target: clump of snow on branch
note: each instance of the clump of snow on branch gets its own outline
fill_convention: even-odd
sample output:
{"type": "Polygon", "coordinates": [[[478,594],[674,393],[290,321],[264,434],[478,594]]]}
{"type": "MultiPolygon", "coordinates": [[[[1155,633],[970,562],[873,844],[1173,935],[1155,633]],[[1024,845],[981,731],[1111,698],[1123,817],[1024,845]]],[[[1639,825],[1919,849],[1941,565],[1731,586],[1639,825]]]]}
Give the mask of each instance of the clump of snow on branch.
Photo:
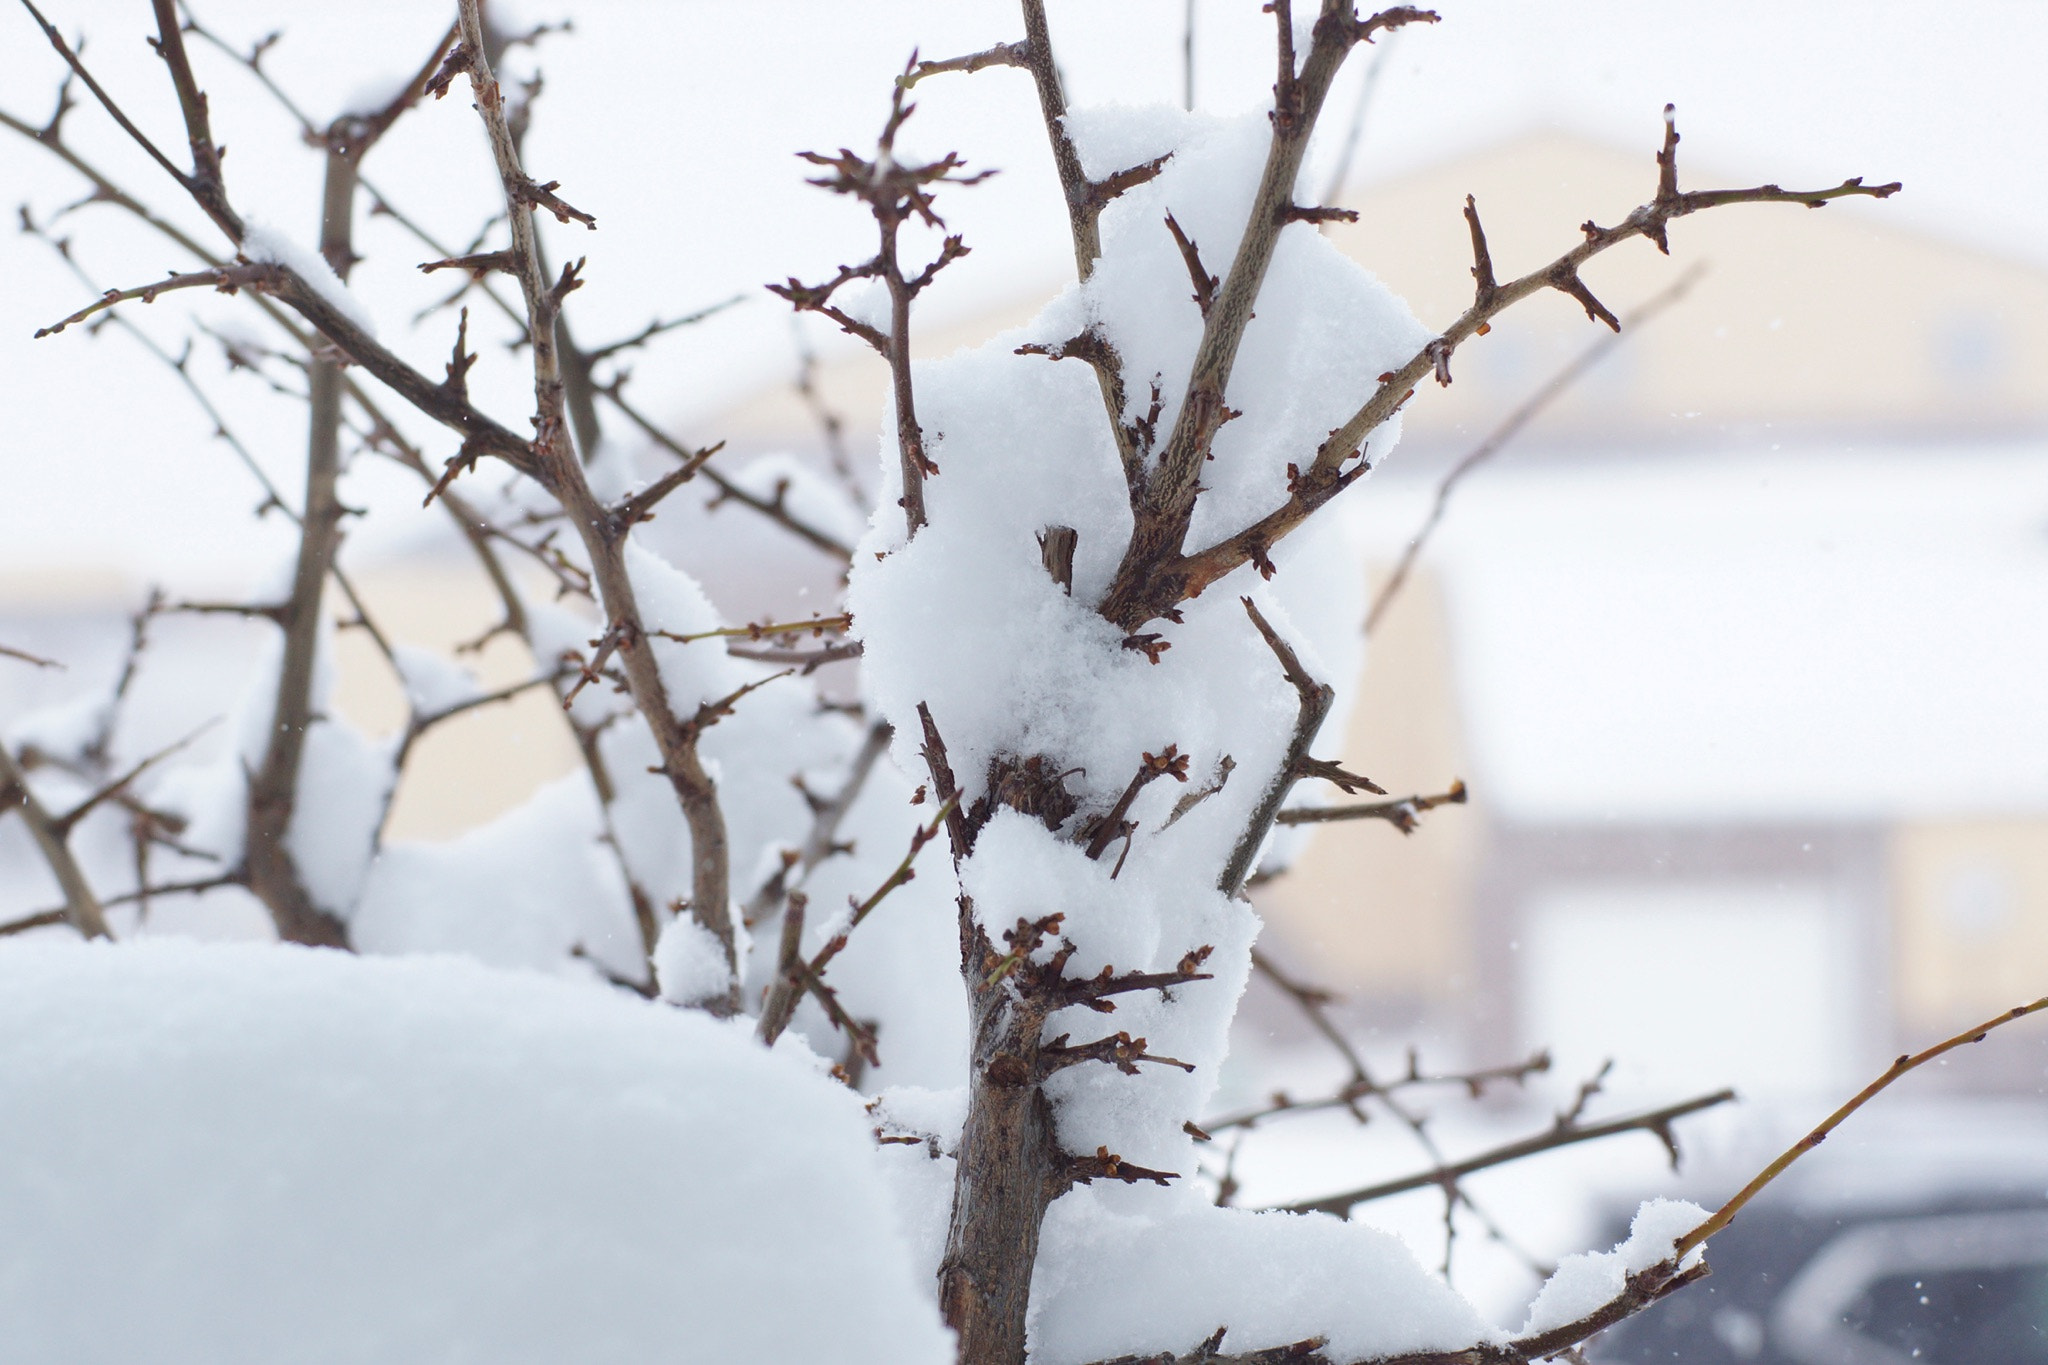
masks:
{"type": "MultiPolygon", "coordinates": [[[[1548,1331],[1582,1319],[1623,1293],[1628,1277],[1671,1258],[1676,1240],[1706,1221],[1707,1212],[1692,1202],[1659,1198],[1643,1202],[1633,1220],[1629,1237],[1610,1251],[1579,1253],[1565,1257],[1531,1302],[1528,1319],[1519,1334],[1525,1336],[1548,1331]]],[[[1702,1260],[1703,1247],[1692,1248],[1677,1269],[1688,1270],[1702,1260]]]]}
{"type": "Polygon", "coordinates": [[[678,917],[664,926],[651,957],[661,998],[676,1005],[695,1005],[724,995],[733,979],[721,944],[709,930],[688,917],[678,917]]]}
{"type": "Polygon", "coordinates": [[[761,1050],[744,1031],[697,1014],[447,958],[373,959],[295,948],[148,943],[114,946],[19,942],[0,945],[0,1301],[10,1360],[144,1359],[169,1365],[396,1360],[552,1361],[759,1358],[768,1329],[778,1357],[883,1365],[951,1362],[951,1345],[877,1184],[868,1120],[855,1096],[796,1057],[761,1050]]]}
{"type": "Polygon", "coordinates": [[[301,278],[353,325],[371,337],[377,336],[374,317],[350,291],[321,254],[303,246],[283,230],[246,216],[244,233],[240,246],[241,254],[252,263],[280,265],[301,278]]]}

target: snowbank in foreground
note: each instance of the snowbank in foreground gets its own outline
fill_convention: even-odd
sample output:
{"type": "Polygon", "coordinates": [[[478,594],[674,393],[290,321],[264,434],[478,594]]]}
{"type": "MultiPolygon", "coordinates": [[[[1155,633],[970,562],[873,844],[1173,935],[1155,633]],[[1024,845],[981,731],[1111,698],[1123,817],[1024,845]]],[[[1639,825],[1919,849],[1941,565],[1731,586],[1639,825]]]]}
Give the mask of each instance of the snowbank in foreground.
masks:
{"type": "Polygon", "coordinates": [[[119,946],[12,944],[0,948],[0,1362],[480,1362],[802,1360],[947,1363],[951,1344],[880,1193],[867,1121],[852,1093],[706,1017],[449,958],[382,960],[280,947],[207,947],[163,941],[119,946]]]}

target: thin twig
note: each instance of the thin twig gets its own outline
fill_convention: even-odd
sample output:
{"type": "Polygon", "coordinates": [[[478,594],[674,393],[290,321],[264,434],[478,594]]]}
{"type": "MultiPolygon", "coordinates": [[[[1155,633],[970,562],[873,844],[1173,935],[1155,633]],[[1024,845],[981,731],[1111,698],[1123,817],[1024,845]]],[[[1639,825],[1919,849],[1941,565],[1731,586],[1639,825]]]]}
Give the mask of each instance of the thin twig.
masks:
{"type": "Polygon", "coordinates": [[[1298,1100],[1284,1092],[1275,1093],[1271,1104],[1202,1122],[1201,1127],[1206,1134],[1256,1126],[1272,1118],[1320,1112],[1333,1108],[1353,1109],[1357,1102],[1412,1088],[1454,1086],[1464,1088],[1472,1098],[1479,1098],[1489,1086],[1500,1082],[1523,1086],[1530,1076],[1548,1072],[1553,1061],[1547,1051],[1540,1051],[1521,1062],[1463,1072],[1428,1074],[1420,1072],[1418,1060],[1411,1050],[1409,1072],[1381,1084],[1369,1077],[1348,1079],[1331,1094],[1298,1100]]]}
{"type": "Polygon", "coordinates": [[[463,61],[505,194],[515,271],[525,303],[536,407],[531,456],[584,545],[611,630],[617,633],[620,655],[633,698],[654,739],[667,778],[689,829],[692,887],[688,913],[720,942],[733,983],[723,997],[708,1004],[713,1012],[734,1013],[739,1009],[737,948],[730,894],[727,832],[715,782],[697,751],[697,737],[712,718],[703,706],[687,721],[675,712],[643,624],[625,557],[627,527],[619,527],[591,490],[571,440],[556,326],[563,298],[578,285],[579,261],[551,281],[543,271],[532,210],[537,207],[593,227],[595,222],[554,195],[556,181],[538,185],[524,170],[507,114],[504,96],[487,60],[480,0],[459,0],[463,61]]]}
{"type": "Polygon", "coordinates": [[[55,323],[38,329],[33,336],[38,339],[61,333],[71,326],[126,301],[137,300],[150,304],[162,293],[197,287],[210,287],[221,293],[233,294],[244,288],[262,288],[280,279],[277,268],[261,264],[216,268],[178,274],[144,285],[121,289],[109,289],[98,299],[55,323]]]}
{"type": "Polygon", "coordinates": [[[1638,1130],[1656,1135],[1674,1152],[1669,1126],[1678,1118],[1734,1101],[1735,1092],[1725,1089],[1712,1094],[1598,1124],[1556,1124],[1545,1132],[1427,1171],[1326,1196],[1279,1206],[1293,1212],[1326,1212],[1345,1217],[1354,1206],[1415,1189],[1444,1185],[1481,1170],[1515,1161],[1543,1152],[1638,1130]]]}
{"type": "MultiPolygon", "coordinates": [[[[1210,437],[1223,418],[1223,386],[1244,323],[1257,283],[1239,289],[1235,264],[1206,330],[1187,398],[1155,477],[1158,513],[1140,524],[1099,610],[1106,619],[1127,630],[1136,630],[1246,563],[1259,563],[1278,541],[1368,471],[1362,455],[1367,438],[1430,376],[1449,382],[1449,360],[1458,345],[1483,331],[1500,312],[1542,291],[1557,290],[1577,299],[1591,315],[1618,329],[1621,323],[1585,287],[1578,272],[1593,257],[1639,236],[1667,249],[1670,222],[1697,212],[1738,203],[1784,203],[1816,208],[1847,197],[1888,197],[1901,187],[1896,183],[1872,186],[1857,178],[1824,189],[1787,191],[1773,184],[1734,190],[1680,192],[1676,189],[1675,150],[1678,138],[1669,106],[1657,195],[1613,227],[1584,223],[1581,243],[1545,265],[1507,283],[1477,290],[1473,305],[1400,367],[1383,375],[1373,395],[1318,446],[1313,461],[1290,480],[1288,500],[1242,530],[1194,553],[1182,553],[1197,479],[1210,437]]],[[[1299,82],[1306,89],[1323,45],[1319,39],[1299,82]]],[[[1242,261],[1256,234],[1248,230],[1238,258],[1242,261]]]]}
{"type": "MultiPolygon", "coordinates": [[[[1400,592],[1429,538],[1443,518],[1454,490],[1473,470],[1496,455],[1530,423],[1640,327],[1683,298],[1704,273],[1704,265],[1695,265],[1674,283],[1623,317],[1623,330],[1604,333],[1525,400],[1445,475],[1438,485],[1431,508],[1393,568],[1375,594],[1363,628],[1368,636],[1377,628],[1394,596],[1400,592]]],[[[1491,280],[1489,264],[1483,282],[1491,280]]],[[[1483,243],[1483,238],[1475,235],[1475,243],[1483,243]]]]}
{"type": "Polygon", "coordinates": [[[1849,1116],[1905,1074],[1957,1048],[1982,1041],[1993,1030],[2048,1008],[2048,995],[2014,1008],[1919,1052],[1899,1056],[1884,1072],[1828,1116],[1823,1122],[1779,1156],[1697,1228],[1679,1239],[1673,1251],[1679,1258],[1728,1226],[1747,1203],[1805,1154],[1817,1147],[1849,1116]]]}
{"type": "Polygon", "coordinates": [[[62,670],[65,666],[59,662],[16,648],[0,644],[0,657],[14,658],[40,668],[52,668],[62,670]]]}
{"type": "Polygon", "coordinates": [[[743,908],[743,922],[750,928],[769,919],[788,888],[843,846],[836,841],[839,827],[857,799],[893,737],[893,728],[886,722],[875,722],[869,729],[838,790],[828,799],[812,799],[813,815],[812,826],[800,848],[785,853],[783,865],[763,882],[743,908]]]}
{"type": "Polygon", "coordinates": [[[1447,804],[1464,804],[1468,798],[1467,790],[1462,780],[1455,780],[1445,792],[1432,795],[1415,795],[1383,802],[1325,807],[1298,808],[1279,812],[1275,823],[1288,826],[1365,819],[1382,820],[1394,825],[1403,835],[1413,833],[1421,814],[1447,804]]]}
{"type": "Polygon", "coordinates": [[[1301,765],[1335,699],[1335,688],[1310,676],[1291,647],[1269,625],[1248,596],[1240,599],[1254,625],[1280,663],[1284,674],[1299,696],[1297,721],[1281,768],[1274,774],[1220,874],[1217,887],[1227,896],[1236,896],[1240,892],[1264,842],[1300,774],[1301,765]]]}
{"type": "Polygon", "coordinates": [[[935,61],[925,60],[916,62],[897,79],[899,86],[906,89],[933,75],[951,72],[973,73],[992,67],[1026,67],[1026,43],[1019,43],[1000,44],[985,50],[959,57],[935,61]]]}
{"type": "MultiPolygon", "coordinates": [[[[721,497],[735,501],[768,518],[843,564],[852,560],[851,547],[792,513],[782,503],[781,498],[771,499],[759,497],[720,473],[715,466],[706,464],[700,471],[719,491],[721,497]]],[[[597,390],[630,422],[658,445],[687,462],[699,454],[671,437],[624,397],[619,382],[615,381],[597,390]]]]}
{"type": "Polygon", "coordinates": [[[62,831],[30,788],[26,777],[6,744],[0,742],[0,811],[11,805],[19,809],[65,897],[65,919],[86,938],[110,938],[101,904],[67,844],[62,831]]]}

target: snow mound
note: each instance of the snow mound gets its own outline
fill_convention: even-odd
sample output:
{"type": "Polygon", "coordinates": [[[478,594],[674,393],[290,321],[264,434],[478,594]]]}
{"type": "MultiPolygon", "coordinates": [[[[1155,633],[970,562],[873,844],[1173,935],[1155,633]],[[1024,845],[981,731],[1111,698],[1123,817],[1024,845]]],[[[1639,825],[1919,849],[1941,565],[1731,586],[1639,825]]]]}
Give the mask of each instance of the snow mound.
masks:
{"type": "Polygon", "coordinates": [[[1180,1196],[1169,1212],[1161,1199],[1133,1199],[1129,1190],[1090,1187],[1072,1192],[1053,1206],[1046,1221],[1032,1300],[1032,1365],[1073,1365],[1128,1353],[1191,1352],[1219,1327],[1227,1327],[1226,1354],[1286,1346],[1314,1335],[1327,1338],[1324,1355],[1344,1362],[1425,1350],[1453,1351],[1500,1337],[1457,1292],[1422,1267],[1404,1243],[1388,1232],[1323,1215],[1217,1208],[1197,1197],[1180,1196]]]}
{"type": "Polygon", "coordinates": [[[89,946],[19,943],[0,949],[0,1362],[516,1362],[789,1359],[947,1363],[951,1344],[885,1205],[867,1119],[851,1092],[707,1017],[450,958],[370,959],[296,948],[158,943],[89,946]]]}

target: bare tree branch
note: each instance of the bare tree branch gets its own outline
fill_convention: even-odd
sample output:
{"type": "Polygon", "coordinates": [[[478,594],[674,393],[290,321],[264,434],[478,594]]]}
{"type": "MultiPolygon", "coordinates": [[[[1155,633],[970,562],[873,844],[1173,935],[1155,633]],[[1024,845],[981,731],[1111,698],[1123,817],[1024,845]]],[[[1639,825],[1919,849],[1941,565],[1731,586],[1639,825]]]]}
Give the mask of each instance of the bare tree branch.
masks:
{"type": "Polygon", "coordinates": [[[101,903],[67,845],[63,832],[34,794],[13,755],[4,743],[0,743],[0,813],[10,806],[17,807],[65,896],[65,920],[87,938],[109,938],[101,903]]]}
{"type": "Polygon", "coordinates": [[[841,847],[837,842],[838,829],[858,798],[893,737],[893,728],[886,722],[876,722],[869,729],[840,786],[830,798],[813,799],[813,822],[802,846],[785,854],[783,865],[761,885],[746,904],[742,919],[750,928],[769,919],[794,878],[797,883],[814,868],[841,847]]]}
{"type": "Polygon", "coordinates": [[[803,159],[830,172],[809,182],[865,203],[878,227],[877,254],[859,266],[843,267],[831,281],[808,287],[793,279],[768,287],[799,310],[820,312],[865,341],[887,360],[891,373],[904,513],[911,537],[927,523],[922,481],[939,470],[928,455],[922,429],[916,417],[909,346],[911,304],[945,266],[969,253],[960,235],[945,236],[938,256],[913,278],[905,275],[900,256],[899,229],[913,219],[938,230],[945,226],[931,204],[933,191],[941,184],[973,185],[995,173],[988,170],[967,174],[957,152],[926,163],[904,163],[895,156],[895,137],[916,106],[905,103],[910,76],[916,69],[915,56],[892,90],[891,107],[871,161],[843,147],[835,157],[816,152],[799,153],[803,159]],[[851,315],[831,300],[840,287],[861,279],[878,281],[889,294],[890,313],[887,331],[851,315]]]}
{"type": "MultiPolygon", "coordinates": [[[[1859,177],[1827,189],[1787,191],[1773,184],[1738,190],[1676,192],[1675,123],[1668,107],[1658,195],[1611,228],[1585,223],[1582,243],[1546,265],[1490,290],[1491,260],[1475,265],[1476,299],[1466,312],[1398,369],[1383,376],[1375,393],[1322,443],[1309,467],[1295,473],[1286,502],[1245,529],[1193,554],[1180,553],[1186,527],[1178,507],[1192,507],[1192,491],[1207,437],[1191,447],[1181,440],[1182,427],[1212,434],[1222,412],[1221,380],[1202,361],[1236,336],[1220,336],[1237,300],[1235,264],[1204,337],[1188,399],[1160,467],[1159,511],[1141,526],[1099,610],[1114,623],[1133,630],[1246,563],[1258,563],[1278,541],[1367,471],[1364,461],[1344,467],[1360,453],[1367,438],[1430,375],[1448,383],[1450,357],[1460,343],[1481,332],[1499,312],[1545,289],[1556,289],[1578,298],[1590,313],[1618,328],[1620,323],[1587,292],[1577,272],[1591,258],[1634,237],[1645,237],[1666,249],[1668,223],[1693,213],[1736,203],[1792,203],[1816,208],[1843,197],[1889,197],[1900,185],[1866,186],[1859,177]]],[[[1306,91],[1323,43],[1319,38],[1300,79],[1306,91]]],[[[1270,184],[1262,186],[1259,204],[1265,205],[1270,184]]],[[[1253,227],[1265,220],[1255,210],[1253,227]]]]}
{"type": "Polygon", "coordinates": [[[932,75],[950,72],[973,73],[991,67],[1027,67],[1027,43],[999,44],[982,51],[960,57],[936,61],[917,61],[902,75],[897,78],[899,86],[907,88],[932,75]]]}
{"type": "Polygon", "coordinates": [[[37,339],[58,334],[66,329],[122,302],[133,300],[151,303],[162,293],[197,287],[210,287],[222,293],[233,294],[244,288],[262,288],[282,278],[276,268],[261,264],[234,266],[177,274],[149,284],[125,289],[109,289],[93,303],[48,326],[38,329],[33,336],[37,339]]]}
{"type": "MultiPolygon", "coordinates": [[[[852,548],[790,512],[779,498],[762,498],[724,476],[714,466],[704,465],[701,472],[719,491],[721,497],[735,501],[768,518],[821,551],[844,563],[852,559],[852,548]]],[[[701,453],[690,449],[669,436],[624,397],[619,382],[615,380],[598,391],[635,426],[658,445],[687,462],[701,453]]]]}
{"type": "Polygon", "coordinates": [[[1806,1153],[1819,1146],[1849,1116],[1905,1074],[1960,1047],[1983,1041],[1992,1030],[2048,1009],[2048,996],[2020,1005],[1917,1053],[1899,1056],[1886,1071],[1828,1116],[1823,1122],[1779,1156],[1707,1220],[1678,1241],[1674,1253],[1681,1257],[1729,1225],[1741,1208],[1806,1153]]]}
{"type": "Polygon", "coordinates": [[[1562,1121],[1546,1131],[1431,1170],[1326,1196],[1278,1206],[1294,1212],[1327,1212],[1346,1218],[1355,1206],[1415,1189],[1446,1185],[1473,1173],[1555,1149],[1630,1132],[1648,1132],[1660,1138],[1675,1161],[1677,1150],[1670,1126],[1679,1118],[1733,1101],[1736,1093],[1726,1089],[1675,1104],[1596,1124],[1562,1121]]]}
{"type": "Polygon", "coordinates": [[[1418,1055],[1410,1049],[1408,1072],[1381,1084],[1370,1077],[1348,1079],[1328,1095],[1297,1099],[1284,1091],[1276,1092],[1269,1104],[1202,1122],[1200,1126],[1205,1136],[1237,1128],[1250,1128],[1276,1117],[1320,1112],[1335,1108],[1353,1109],[1361,1101],[1407,1089],[1430,1087],[1461,1087],[1474,1099],[1480,1098],[1491,1085],[1505,1083],[1524,1086],[1530,1076],[1549,1072],[1553,1061],[1547,1051],[1539,1051],[1521,1062],[1467,1071],[1436,1074],[1422,1072],[1418,1055]]]}
{"type": "Polygon", "coordinates": [[[1182,547],[1193,516],[1200,469],[1229,410],[1225,397],[1234,363],[1282,229],[1287,226],[1303,156],[1334,76],[1353,47],[1378,31],[1416,22],[1436,22],[1435,13],[1407,8],[1387,10],[1360,22],[1352,13],[1349,0],[1324,0],[1309,54],[1296,72],[1290,0],[1276,0],[1268,7],[1275,17],[1279,54],[1270,148],[1247,225],[1228,273],[1207,314],[1183,400],[1159,459],[1134,505],[1136,520],[1130,543],[1099,609],[1105,618],[1132,631],[1174,605],[1200,588],[1181,582],[1182,547]]]}
{"type": "Polygon", "coordinates": [[[1445,792],[1433,795],[1415,795],[1383,802],[1327,807],[1298,808],[1280,812],[1275,821],[1285,826],[1363,819],[1379,819],[1392,824],[1405,835],[1414,832],[1421,814],[1446,804],[1465,804],[1468,792],[1462,781],[1455,780],[1445,792]]]}
{"type": "Polygon", "coordinates": [[[608,620],[621,637],[620,654],[635,701],[652,734],[691,836],[692,892],[688,911],[721,944],[734,982],[724,998],[713,1003],[714,1012],[733,1013],[739,1008],[736,947],[730,894],[727,834],[715,784],[696,751],[703,712],[687,721],[676,715],[646,635],[624,556],[626,532],[594,497],[570,441],[554,326],[563,297],[578,283],[574,264],[552,283],[542,274],[532,213],[535,206],[576,217],[546,186],[537,186],[522,168],[507,117],[502,91],[487,62],[479,0],[461,0],[459,11],[466,68],[505,192],[517,275],[526,304],[536,406],[532,455],[584,544],[608,620]]]}
{"type": "Polygon", "coordinates": [[[1227,897],[1239,895],[1263,844],[1301,772],[1303,762],[1335,699],[1335,689],[1309,675],[1294,652],[1264,619],[1250,597],[1240,599],[1250,619],[1280,663],[1282,671],[1299,696],[1299,714],[1282,766],[1273,776],[1219,876],[1218,887],[1227,897]]]}
{"type": "MultiPolygon", "coordinates": [[[[1624,317],[1622,329],[1603,334],[1519,405],[1475,447],[1457,462],[1439,483],[1430,510],[1374,597],[1363,628],[1369,636],[1377,627],[1393,599],[1401,590],[1428,540],[1442,520],[1456,487],[1477,468],[1497,454],[1536,418],[1636,330],[1682,299],[1705,271],[1697,266],[1624,317]]],[[[1475,275],[1482,293],[1496,288],[1477,217],[1468,197],[1468,209],[1474,237],[1475,275]]]]}
{"type": "Polygon", "coordinates": [[[51,669],[63,669],[64,665],[54,660],[48,659],[20,649],[0,644],[0,656],[16,659],[40,668],[51,669]]]}

